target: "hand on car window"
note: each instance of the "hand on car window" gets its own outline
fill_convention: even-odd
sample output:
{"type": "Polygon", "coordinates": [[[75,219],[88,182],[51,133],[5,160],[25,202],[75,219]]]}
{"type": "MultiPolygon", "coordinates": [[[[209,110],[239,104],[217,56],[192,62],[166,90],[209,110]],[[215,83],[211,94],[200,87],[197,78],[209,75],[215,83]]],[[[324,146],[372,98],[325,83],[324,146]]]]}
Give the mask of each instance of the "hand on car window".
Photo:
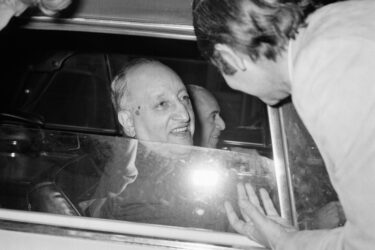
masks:
{"type": "Polygon", "coordinates": [[[28,7],[38,7],[44,14],[49,15],[53,15],[69,6],[72,0],[31,0],[27,1],[23,0],[0,0],[0,30],[2,30],[8,23],[13,16],[18,16],[22,14],[28,7]]]}
{"type": "Polygon", "coordinates": [[[48,15],[53,15],[62,10],[66,8],[70,5],[71,1],[72,0],[41,0],[39,1],[38,2],[37,0],[39,9],[45,14],[48,15]]]}
{"type": "Polygon", "coordinates": [[[229,202],[225,202],[225,206],[228,218],[232,226],[238,233],[242,234],[266,247],[274,249],[274,248],[278,242],[282,242],[287,238],[291,237],[297,230],[284,219],[280,217],[273,204],[266,190],[260,188],[260,194],[263,207],[261,207],[260,202],[255,192],[250,184],[242,185],[244,184],[238,184],[238,203],[243,219],[240,219],[229,202]]]}

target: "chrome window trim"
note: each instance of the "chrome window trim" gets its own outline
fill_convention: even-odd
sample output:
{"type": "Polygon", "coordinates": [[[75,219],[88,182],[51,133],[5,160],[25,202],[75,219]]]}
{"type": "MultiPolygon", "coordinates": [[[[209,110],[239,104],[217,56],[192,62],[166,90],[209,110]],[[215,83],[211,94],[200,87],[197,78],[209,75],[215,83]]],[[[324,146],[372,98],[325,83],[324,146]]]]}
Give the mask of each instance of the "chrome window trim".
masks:
{"type": "Polygon", "coordinates": [[[229,140],[223,140],[223,143],[228,144],[232,146],[237,146],[242,147],[240,146],[247,147],[264,148],[268,148],[268,145],[265,143],[259,143],[245,142],[229,140]]]}
{"type": "Polygon", "coordinates": [[[289,168],[289,161],[287,151],[287,143],[281,107],[277,108],[267,106],[269,120],[273,154],[273,158],[275,166],[275,172],[278,192],[281,214],[282,217],[285,218],[291,223],[297,227],[297,214],[295,208],[295,201],[293,192],[292,187],[291,176],[289,168]]]}
{"type": "Polygon", "coordinates": [[[0,237],[3,231],[11,233],[14,232],[18,232],[28,234],[38,235],[57,236],[71,239],[68,240],[77,239],[90,240],[117,244],[121,244],[126,250],[128,245],[130,250],[136,246],[140,246],[147,249],[154,248],[170,249],[177,249],[181,250],[186,249],[213,250],[223,250],[234,249],[229,247],[216,246],[209,244],[195,243],[156,239],[151,239],[143,237],[128,236],[121,234],[106,233],[84,230],[72,229],[68,229],[60,227],[43,225],[37,224],[23,223],[11,221],[0,220],[1,229],[0,230],[0,237]]]}
{"type": "Polygon", "coordinates": [[[33,16],[24,24],[20,24],[22,28],[30,29],[47,30],[75,31],[114,34],[139,36],[143,36],[174,39],[195,41],[196,39],[192,25],[170,24],[145,22],[137,21],[96,19],[88,18],[56,18],[41,16],[33,16]]]}
{"type": "MultiPolygon", "coordinates": [[[[127,249],[132,250],[151,250],[149,249],[157,250],[215,250],[227,250],[230,248],[208,245],[191,243],[185,244],[184,243],[180,244],[179,243],[170,241],[170,244],[154,244],[155,240],[154,240],[148,244],[142,242],[136,243],[127,241],[127,242],[120,240],[115,241],[111,239],[97,239],[85,237],[79,237],[74,234],[78,231],[72,230],[67,230],[72,234],[62,236],[59,234],[51,234],[32,232],[16,231],[4,230],[0,229],[0,237],[2,240],[2,245],[8,250],[14,250],[25,249],[26,245],[28,250],[52,249],[56,250],[77,249],[104,250],[102,249],[121,250],[127,249]]],[[[251,248],[255,250],[259,250],[261,248],[251,248]]],[[[94,235],[98,237],[98,234],[94,235]]]]}
{"type": "MultiPolygon", "coordinates": [[[[131,244],[136,244],[163,245],[161,239],[176,247],[184,243],[211,244],[226,247],[230,247],[234,246],[239,247],[260,247],[260,245],[244,236],[237,234],[187,228],[155,225],[122,221],[117,221],[93,218],[61,215],[40,213],[36,212],[0,209],[0,228],[2,230],[1,221],[8,221],[28,223],[32,226],[39,225],[61,227],[67,229],[104,233],[125,235],[131,244]],[[174,245],[172,241],[177,241],[174,245]]],[[[20,228],[21,231],[25,231],[20,228]]],[[[51,233],[47,231],[45,233],[51,233]]]]}

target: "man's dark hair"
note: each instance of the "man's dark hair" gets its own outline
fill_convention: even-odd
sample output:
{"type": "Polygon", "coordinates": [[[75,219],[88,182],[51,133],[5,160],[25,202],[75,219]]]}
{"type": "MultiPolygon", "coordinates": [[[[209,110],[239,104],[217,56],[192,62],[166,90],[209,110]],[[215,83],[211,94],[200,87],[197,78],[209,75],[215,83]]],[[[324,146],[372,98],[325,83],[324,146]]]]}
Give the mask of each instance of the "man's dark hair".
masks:
{"type": "Polygon", "coordinates": [[[293,39],[297,33],[298,28],[304,24],[302,7],[294,2],[288,2],[285,0],[194,0],[193,5],[193,23],[199,49],[204,57],[209,60],[225,74],[234,74],[236,70],[224,60],[218,51],[214,48],[215,44],[221,43],[249,55],[252,60],[254,61],[263,56],[271,60],[275,60],[288,43],[289,39],[293,39]]]}

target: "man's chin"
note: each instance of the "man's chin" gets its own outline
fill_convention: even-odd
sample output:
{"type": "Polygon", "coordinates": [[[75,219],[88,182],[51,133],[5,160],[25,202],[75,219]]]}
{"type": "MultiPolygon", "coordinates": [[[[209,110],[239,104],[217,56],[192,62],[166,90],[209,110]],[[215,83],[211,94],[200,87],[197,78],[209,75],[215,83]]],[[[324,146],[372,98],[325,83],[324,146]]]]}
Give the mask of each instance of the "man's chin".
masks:
{"type": "Polygon", "coordinates": [[[192,149],[193,141],[191,140],[169,140],[169,141],[162,143],[154,143],[151,145],[149,145],[149,148],[155,152],[166,157],[176,158],[177,156],[178,158],[182,157],[182,158],[186,156],[190,153],[192,149]]]}
{"type": "Polygon", "coordinates": [[[191,146],[193,145],[193,141],[192,138],[185,137],[187,138],[172,138],[166,143],[171,144],[176,144],[180,145],[191,146]]]}
{"type": "Polygon", "coordinates": [[[186,132],[184,133],[170,133],[167,138],[167,142],[165,143],[174,144],[191,146],[193,145],[193,137],[190,132],[186,132]]]}
{"type": "Polygon", "coordinates": [[[219,138],[220,134],[218,135],[217,136],[215,132],[215,135],[210,135],[212,136],[208,137],[208,141],[207,139],[206,141],[202,143],[202,146],[209,148],[216,148],[219,141],[219,138]]]}
{"type": "Polygon", "coordinates": [[[270,106],[275,106],[281,101],[278,99],[274,98],[270,99],[272,98],[264,99],[266,98],[261,98],[262,101],[266,104],[270,106]]]}
{"type": "Polygon", "coordinates": [[[263,102],[272,107],[277,107],[289,101],[289,99],[290,95],[281,95],[281,96],[269,98],[260,98],[263,102]]]}

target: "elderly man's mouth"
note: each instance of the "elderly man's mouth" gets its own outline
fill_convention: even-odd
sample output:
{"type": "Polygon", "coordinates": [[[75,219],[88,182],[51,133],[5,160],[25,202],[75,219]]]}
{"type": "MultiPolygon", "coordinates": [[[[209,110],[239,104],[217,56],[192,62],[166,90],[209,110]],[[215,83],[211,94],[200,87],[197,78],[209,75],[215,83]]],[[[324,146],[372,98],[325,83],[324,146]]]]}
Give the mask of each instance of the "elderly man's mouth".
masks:
{"type": "Polygon", "coordinates": [[[210,136],[213,138],[218,139],[220,137],[221,133],[217,133],[219,134],[214,134],[210,136]]]}
{"type": "Polygon", "coordinates": [[[185,127],[181,127],[173,129],[171,132],[173,135],[184,136],[188,135],[190,136],[191,134],[188,126],[183,126],[185,127]]]}

